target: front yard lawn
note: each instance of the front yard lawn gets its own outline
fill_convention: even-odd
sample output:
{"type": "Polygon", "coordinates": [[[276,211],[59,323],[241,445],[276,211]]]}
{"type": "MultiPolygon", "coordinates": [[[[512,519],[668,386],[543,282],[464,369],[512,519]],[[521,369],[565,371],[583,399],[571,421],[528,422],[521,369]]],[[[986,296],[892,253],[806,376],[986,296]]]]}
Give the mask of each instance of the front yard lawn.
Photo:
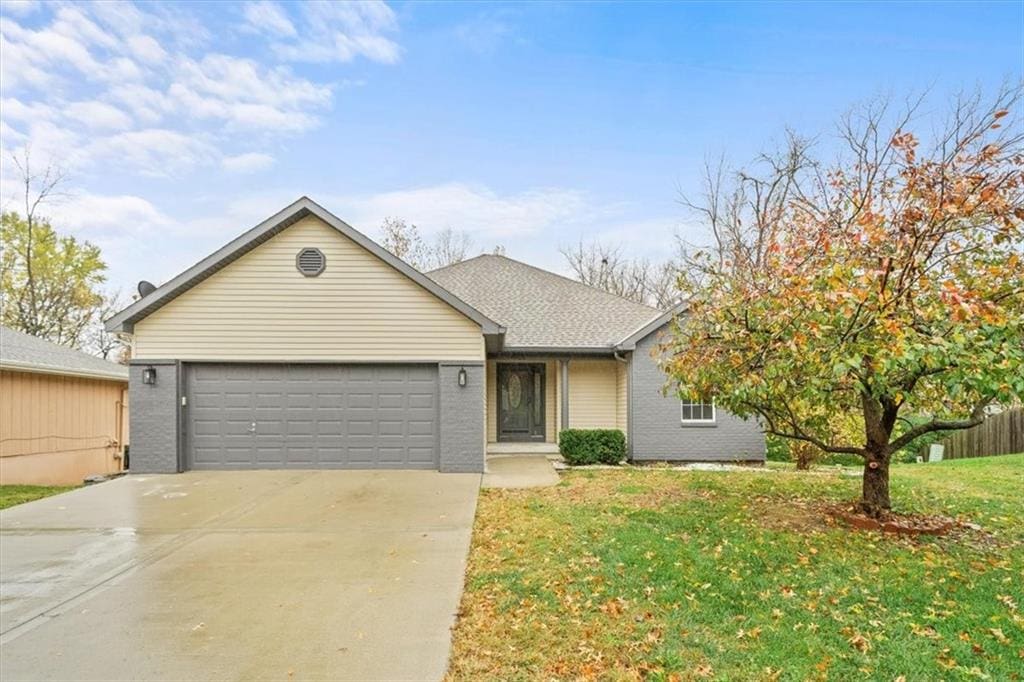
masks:
{"type": "Polygon", "coordinates": [[[68,491],[74,489],[79,486],[48,486],[26,485],[0,485],[0,509],[5,509],[17,505],[68,491]]]}
{"type": "Polygon", "coordinates": [[[464,594],[454,638],[450,679],[872,679],[1022,679],[1024,665],[1024,454],[893,468],[892,490],[899,511],[949,514],[980,525],[982,530],[961,529],[944,538],[907,539],[842,529],[813,508],[823,503],[856,499],[860,481],[833,471],[682,472],[656,468],[568,472],[556,488],[481,491],[464,594]]]}

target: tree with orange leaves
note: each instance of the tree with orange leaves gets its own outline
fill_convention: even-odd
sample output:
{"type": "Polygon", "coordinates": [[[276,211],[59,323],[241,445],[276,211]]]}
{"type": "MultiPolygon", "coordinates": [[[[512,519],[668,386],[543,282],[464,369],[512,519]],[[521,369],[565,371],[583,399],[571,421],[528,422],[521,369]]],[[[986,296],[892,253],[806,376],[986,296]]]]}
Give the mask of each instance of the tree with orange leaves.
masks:
{"type": "Polygon", "coordinates": [[[680,283],[691,302],[661,347],[663,365],[682,394],[713,401],[737,415],[758,417],[768,433],[812,444],[827,452],[858,454],[864,462],[861,509],[878,518],[890,510],[889,469],[892,454],[928,433],[968,428],[981,423],[990,405],[1020,400],[1024,392],[1024,135],[1010,111],[1021,98],[1020,87],[1003,89],[987,104],[979,97],[957,99],[947,126],[925,144],[911,130],[916,107],[891,120],[887,104],[866,106],[843,120],[839,135],[846,156],[828,166],[812,159],[808,144],[792,136],[786,152],[768,158],[765,173],[739,172],[728,187],[723,173],[711,174],[705,202],[688,204],[704,213],[714,233],[716,248],[693,255],[680,283]]]}

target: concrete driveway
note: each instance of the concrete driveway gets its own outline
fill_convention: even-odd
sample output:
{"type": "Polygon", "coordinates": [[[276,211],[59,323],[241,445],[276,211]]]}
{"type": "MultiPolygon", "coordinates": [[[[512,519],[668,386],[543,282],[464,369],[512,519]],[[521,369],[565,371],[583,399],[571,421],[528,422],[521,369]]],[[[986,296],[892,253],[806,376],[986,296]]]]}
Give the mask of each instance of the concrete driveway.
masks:
{"type": "Polygon", "coordinates": [[[192,472],[179,475],[127,477],[0,512],[0,667],[5,682],[24,679],[242,680],[255,679],[438,679],[445,674],[452,626],[461,591],[481,475],[422,472],[347,471],[192,472]]]}

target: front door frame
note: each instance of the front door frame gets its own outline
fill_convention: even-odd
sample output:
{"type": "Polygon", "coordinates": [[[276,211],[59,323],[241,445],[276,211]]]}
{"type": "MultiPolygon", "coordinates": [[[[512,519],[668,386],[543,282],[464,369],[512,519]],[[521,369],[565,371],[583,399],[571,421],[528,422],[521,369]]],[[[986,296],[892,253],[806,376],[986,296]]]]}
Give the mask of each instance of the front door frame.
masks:
{"type": "Polygon", "coordinates": [[[496,376],[495,397],[497,430],[496,437],[498,442],[546,442],[546,362],[516,362],[496,362],[495,372],[496,376]],[[534,381],[539,375],[540,387],[539,395],[532,384],[530,394],[531,408],[529,412],[530,418],[530,427],[527,434],[502,432],[502,392],[503,368],[529,369],[534,381]],[[534,420],[535,411],[532,407],[533,399],[537,394],[540,398],[540,418],[539,423],[534,420]]]}

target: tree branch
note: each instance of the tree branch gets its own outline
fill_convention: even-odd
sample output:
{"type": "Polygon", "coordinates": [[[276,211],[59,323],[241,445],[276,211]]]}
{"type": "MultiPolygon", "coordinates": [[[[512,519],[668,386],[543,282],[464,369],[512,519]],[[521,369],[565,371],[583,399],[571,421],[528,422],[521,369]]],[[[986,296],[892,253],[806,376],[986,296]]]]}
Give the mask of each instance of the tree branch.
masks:
{"type": "Polygon", "coordinates": [[[946,431],[967,429],[981,424],[985,417],[984,411],[990,401],[986,400],[979,403],[974,409],[967,420],[933,420],[909,430],[890,443],[891,451],[897,451],[922,435],[937,431],[946,431]]]}

